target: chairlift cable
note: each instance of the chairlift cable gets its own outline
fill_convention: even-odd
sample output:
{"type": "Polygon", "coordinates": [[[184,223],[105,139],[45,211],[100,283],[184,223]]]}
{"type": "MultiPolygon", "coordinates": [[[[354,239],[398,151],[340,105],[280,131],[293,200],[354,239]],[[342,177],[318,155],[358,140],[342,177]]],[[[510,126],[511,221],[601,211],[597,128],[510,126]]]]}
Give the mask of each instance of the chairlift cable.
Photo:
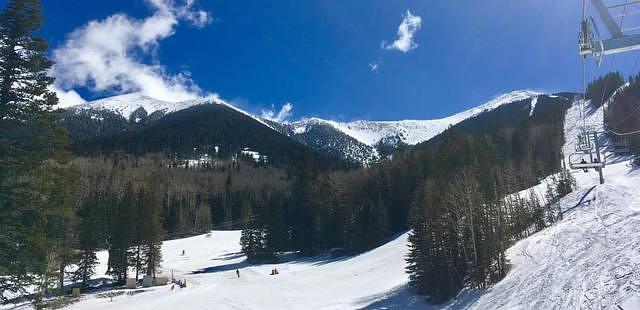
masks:
{"type": "Polygon", "coordinates": [[[631,135],[640,134],[640,129],[635,131],[622,133],[617,132],[610,129],[607,129],[607,130],[615,135],[620,136],[627,136],[631,135]]]}
{"type": "MultiPolygon", "coordinates": [[[[602,96],[601,103],[604,104],[604,101],[608,86],[610,75],[607,75],[607,77],[605,81],[605,85],[602,96]]],[[[624,6],[622,14],[620,16],[620,27],[622,30],[624,22],[625,15],[626,17],[627,6],[624,6]]],[[[612,60],[610,64],[610,68],[609,71],[611,72],[613,69],[616,58],[615,58],[617,54],[612,55],[612,60]]],[[[625,0],[625,4],[628,3],[629,0],[625,0]]],[[[603,112],[603,116],[604,118],[604,114],[603,112]]]]}
{"type": "Polygon", "coordinates": [[[614,127],[622,123],[627,120],[637,112],[640,111],[640,102],[637,107],[636,107],[634,111],[633,111],[629,114],[623,119],[617,122],[610,127],[614,127]]]}
{"type": "MultiPolygon", "coordinates": [[[[584,103],[586,99],[586,57],[583,57],[582,62],[582,90],[583,94],[582,99],[580,102],[580,117],[582,121],[584,127],[585,123],[584,112],[584,103]]],[[[588,0],[582,0],[582,21],[586,21],[586,1],[588,0]]]]}

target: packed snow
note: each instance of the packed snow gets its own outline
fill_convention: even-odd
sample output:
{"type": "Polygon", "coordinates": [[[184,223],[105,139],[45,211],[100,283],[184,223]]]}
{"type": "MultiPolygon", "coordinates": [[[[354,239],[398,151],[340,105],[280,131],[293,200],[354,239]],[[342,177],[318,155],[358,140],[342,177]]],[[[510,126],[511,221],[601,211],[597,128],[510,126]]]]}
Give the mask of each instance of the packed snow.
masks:
{"type": "Polygon", "coordinates": [[[325,123],[330,125],[346,134],[367,145],[372,146],[376,144],[383,139],[389,137],[399,137],[405,144],[414,145],[426,141],[446,130],[450,126],[455,125],[465,120],[476,116],[484,112],[493,110],[503,105],[531,98],[535,98],[540,94],[532,91],[520,90],[501,95],[486,103],[469,110],[442,119],[428,120],[373,121],[360,120],[351,122],[340,122],[315,118],[306,119],[292,123],[295,132],[305,132],[308,125],[314,123],[325,123]]]}

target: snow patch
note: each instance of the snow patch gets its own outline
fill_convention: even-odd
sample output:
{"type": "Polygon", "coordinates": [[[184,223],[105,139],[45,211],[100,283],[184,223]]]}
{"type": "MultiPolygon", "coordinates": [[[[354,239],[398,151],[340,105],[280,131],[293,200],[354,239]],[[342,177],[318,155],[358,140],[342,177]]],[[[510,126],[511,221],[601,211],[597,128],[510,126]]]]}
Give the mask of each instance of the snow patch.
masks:
{"type": "Polygon", "coordinates": [[[531,106],[530,110],[529,117],[533,116],[533,114],[535,111],[536,106],[538,101],[538,96],[536,96],[531,99],[530,107],[531,106]]]}

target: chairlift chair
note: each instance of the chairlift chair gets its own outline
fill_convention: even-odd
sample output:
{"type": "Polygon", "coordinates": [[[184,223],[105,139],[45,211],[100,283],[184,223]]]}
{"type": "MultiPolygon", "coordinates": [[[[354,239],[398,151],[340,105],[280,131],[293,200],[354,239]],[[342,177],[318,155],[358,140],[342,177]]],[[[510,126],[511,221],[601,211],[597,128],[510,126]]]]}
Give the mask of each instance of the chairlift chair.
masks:
{"type": "Polygon", "coordinates": [[[598,169],[603,169],[606,165],[606,159],[601,157],[599,153],[600,149],[597,139],[598,139],[598,135],[596,131],[588,131],[585,129],[582,133],[578,135],[578,143],[576,146],[576,153],[570,154],[569,157],[569,164],[570,168],[575,170],[598,169]]]}
{"type": "Polygon", "coordinates": [[[578,135],[578,142],[575,147],[575,151],[577,152],[588,153],[592,151],[593,149],[593,144],[590,139],[588,135],[587,135],[582,134],[578,135]]]}
{"type": "Polygon", "coordinates": [[[569,155],[569,165],[571,169],[575,170],[596,169],[600,169],[606,167],[606,161],[598,162],[593,162],[592,156],[591,154],[579,153],[574,153],[569,155]]]}

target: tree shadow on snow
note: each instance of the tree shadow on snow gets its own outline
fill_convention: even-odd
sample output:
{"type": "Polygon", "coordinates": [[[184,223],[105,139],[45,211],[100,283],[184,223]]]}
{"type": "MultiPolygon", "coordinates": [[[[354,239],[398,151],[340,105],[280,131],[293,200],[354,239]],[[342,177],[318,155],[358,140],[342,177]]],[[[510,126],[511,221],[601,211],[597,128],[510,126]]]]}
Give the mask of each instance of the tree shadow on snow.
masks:
{"type": "Polygon", "coordinates": [[[237,269],[241,269],[252,265],[245,258],[242,262],[232,263],[214,266],[208,267],[194,271],[191,272],[191,274],[201,274],[214,273],[232,271],[237,269]]]}
{"type": "Polygon", "coordinates": [[[241,257],[245,255],[244,253],[240,252],[236,252],[234,253],[230,253],[224,254],[217,258],[212,259],[212,260],[217,261],[226,261],[236,259],[241,257]]]}
{"type": "Polygon", "coordinates": [[[466,309],[475,303],[485,292],[481,290],[463,290],[456,298],[449,302],[438,305],[428,304],[423,297],[415,294],[408,285],[403,285],[390,292],[383,294],[383,296],[377,295],[359,301],[362,303],[374,302],[360,309],[374,310],[391,309],[405,309],[409,310],[416,309],[426,310],[447,309],[451,310],[458,309],[466,309]]]}

